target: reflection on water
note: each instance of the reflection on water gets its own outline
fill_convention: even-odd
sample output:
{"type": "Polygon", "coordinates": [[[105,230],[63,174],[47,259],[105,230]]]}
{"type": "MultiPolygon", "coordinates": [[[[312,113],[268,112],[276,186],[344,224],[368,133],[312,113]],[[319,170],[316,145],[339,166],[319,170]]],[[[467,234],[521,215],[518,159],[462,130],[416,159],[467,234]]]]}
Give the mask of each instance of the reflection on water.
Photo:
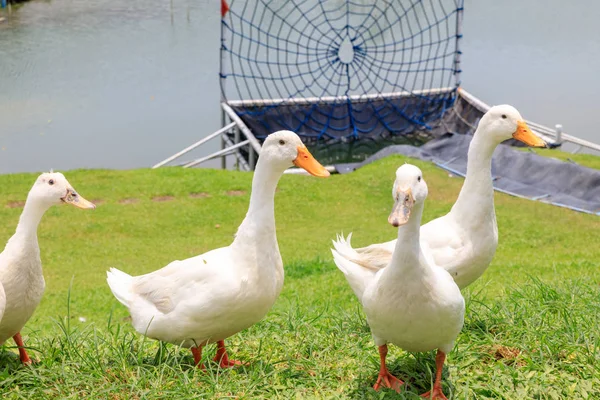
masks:
{"type": "Polygon", "coordinates": [[[220,124],[218,87],[219,5],[215,1],[179,0],[170,1],[146,0],[130,0],[123,2],[100,0],[74,1],[56,0],[51,2],[32,2],[25,4],[0,25],[0,172],[27,171],[89,167],[129,168],[150,165],[196,140],[202,135],[218,128],[220,124]]]}
{"type": "MultiPolygon", "coordinates": [[[[150,166],[220,127],[218,72],[220,37],[220,3],[213,0],[130,0],[118,2],[103,0],[53,0],[27,2],[0,24],[0,173],[90,167],[127,168],[150,166]]],[[[597,22],[600,3],[591,1],[573,6],[557,0],[482,2],[466,0],[462,66],[464,87],[489,103],[512,103],[520,109],[526,118],[550,125],[562,122],[566,132],[600,142],[596,117],[600,81],[595,77],[600,66],[600,26],[597,22]]]]}

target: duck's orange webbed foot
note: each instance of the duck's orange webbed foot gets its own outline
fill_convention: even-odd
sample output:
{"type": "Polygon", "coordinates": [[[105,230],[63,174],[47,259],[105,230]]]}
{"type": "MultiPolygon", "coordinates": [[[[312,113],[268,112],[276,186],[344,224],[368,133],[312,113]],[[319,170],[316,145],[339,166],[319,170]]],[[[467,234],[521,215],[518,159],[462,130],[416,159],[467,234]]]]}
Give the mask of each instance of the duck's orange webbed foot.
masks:
{"type": "Polygon", "coordinates": [[[200,346],[198,347],[191,347],[191,351],[194,357],[194,362],[196,367],[200,369],[205,370],[206,369],[202,362],[201,363],[202,351],[202,347],[200,346]]]}
{"type": "Polygon", "coordinates": [[[443,366],[446,356],[442,351],[438,350],[436,357],[436,372],[435,381],[432,390],[420,396],[427,399],[438,400],[448,400],[446,396],[443,394],[441,382],[443,366]]]}
{"type": "Polygon", "coordinates": [[[19,351],[20,359],[21,362],[26,365],[31,365],[33,362],[26,351],[25,348],[20,332],[19,332],[13,336],[13,339],[17,345],[19,351]]]}
{"type": "Polygon", "coordinates": [[[448,400],[446,396],[443,394],[442,389],[441,387],[434,387],[433,390],[429,391],[425,393],[420,396],[426,399],[439,400],[448,400]]]}
{"type": "Polygon", "coordinates": [[[374,386],[373,385],[374,390],[378,391],[382,388],[390,388],[396,391],[396,392],[400,392],[401,387],[404,383],[403,381],[395,377],[387,371],[384,373],[380,373],[376,382],[374,386]]]}
{"type": "Polygon", "coordinates": [[[229,359],[227,352],[225,348],[224,340],[217,341],[217,351],[213,361],[217,362],[221,368],[229,368],[237,366],[244,365],[241,361],[229,359]]]}
{"type": "Polygon", "coordinates": [[[388,350],[386,345],[379,346],[380,360],[380,370],[377,381],[373,387],[377,392],[382,388],[390,388],[396,391],[396,392],[400,392],[401,387],[404,383],[403,381],[393,376],[387,369],[385,362],[388,350]]]}

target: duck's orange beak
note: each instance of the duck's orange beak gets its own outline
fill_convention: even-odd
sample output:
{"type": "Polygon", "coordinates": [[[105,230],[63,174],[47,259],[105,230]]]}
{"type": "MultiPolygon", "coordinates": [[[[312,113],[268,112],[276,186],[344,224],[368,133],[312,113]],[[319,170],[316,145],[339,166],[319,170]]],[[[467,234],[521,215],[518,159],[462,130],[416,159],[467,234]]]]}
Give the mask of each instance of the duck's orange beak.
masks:
{"type": "Polygon", "coordinates": [[[513,138],[533,147],[546,147],[545,141],[540,138],[533,133],[525,122],[526,121],[517,121],[517,130],[513,134],[513,138]]]}
{"type": "Polygon", "coordinates": [[[396,200],[391,213],[388,218],[388,222],[394,227],[398,227],[407,223],[409,219],[412,209],[414,205],[414,199],[411,188],[406,189],[398,189],[396,195],[396,200]]]}
{"type": "Polygon", "coordinates": [[[298,154],[295,160],[293,161],[294,165],[304,169],[309,173],[314,176],[321,177],[328,177],[330,174],[312,155],[305,146],[298,146],[297,148],[298,154]]]}
{"type": "Polygon", "coordinates": [[[69,187],[65,196],[61,200],[66,203],[82,209],[93,209],[97,207],[92,203],[81,196],[73,189],[69,187]]]}

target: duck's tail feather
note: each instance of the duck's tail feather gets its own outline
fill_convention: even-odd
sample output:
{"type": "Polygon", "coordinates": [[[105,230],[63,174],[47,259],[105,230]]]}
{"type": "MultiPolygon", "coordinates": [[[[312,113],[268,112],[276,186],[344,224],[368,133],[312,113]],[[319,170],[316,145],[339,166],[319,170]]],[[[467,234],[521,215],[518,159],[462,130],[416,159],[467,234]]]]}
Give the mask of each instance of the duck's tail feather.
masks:
{"type": "Polygon", "coordinates": [[[115,268],[111,268],[110,271],[107,271],[107,281],[110,288],[113,294],[117,299],[121,303],[126,306],[129,307],[131,299],[131,285],[134,278],[128,274],[121,271],[115,268]]]}
{"type": "Polygon", "coordinates": [[[367,268],[353,261],[357,256],[356,252],[351,245],[351,232],[345,240],[342,235],[338,235],[336,240],[332,241],[334,248],[331,249],[335,264],[344,274],[349,284],[361,303],[365,289],[374,277],[377,272],[367,268]]]}

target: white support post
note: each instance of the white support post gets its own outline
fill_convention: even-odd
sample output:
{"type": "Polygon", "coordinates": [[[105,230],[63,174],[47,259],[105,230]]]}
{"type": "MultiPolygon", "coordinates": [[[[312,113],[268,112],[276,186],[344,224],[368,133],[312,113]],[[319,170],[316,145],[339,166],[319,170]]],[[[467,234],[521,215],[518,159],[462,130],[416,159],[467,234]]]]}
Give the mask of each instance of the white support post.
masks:
{"type": "Polygon", "coordinates": [[[556,132],[555,144],[560,145],[562,142],[562,138],[563,126],[560,124],[556,124],[555,126],[556,132]]]}

